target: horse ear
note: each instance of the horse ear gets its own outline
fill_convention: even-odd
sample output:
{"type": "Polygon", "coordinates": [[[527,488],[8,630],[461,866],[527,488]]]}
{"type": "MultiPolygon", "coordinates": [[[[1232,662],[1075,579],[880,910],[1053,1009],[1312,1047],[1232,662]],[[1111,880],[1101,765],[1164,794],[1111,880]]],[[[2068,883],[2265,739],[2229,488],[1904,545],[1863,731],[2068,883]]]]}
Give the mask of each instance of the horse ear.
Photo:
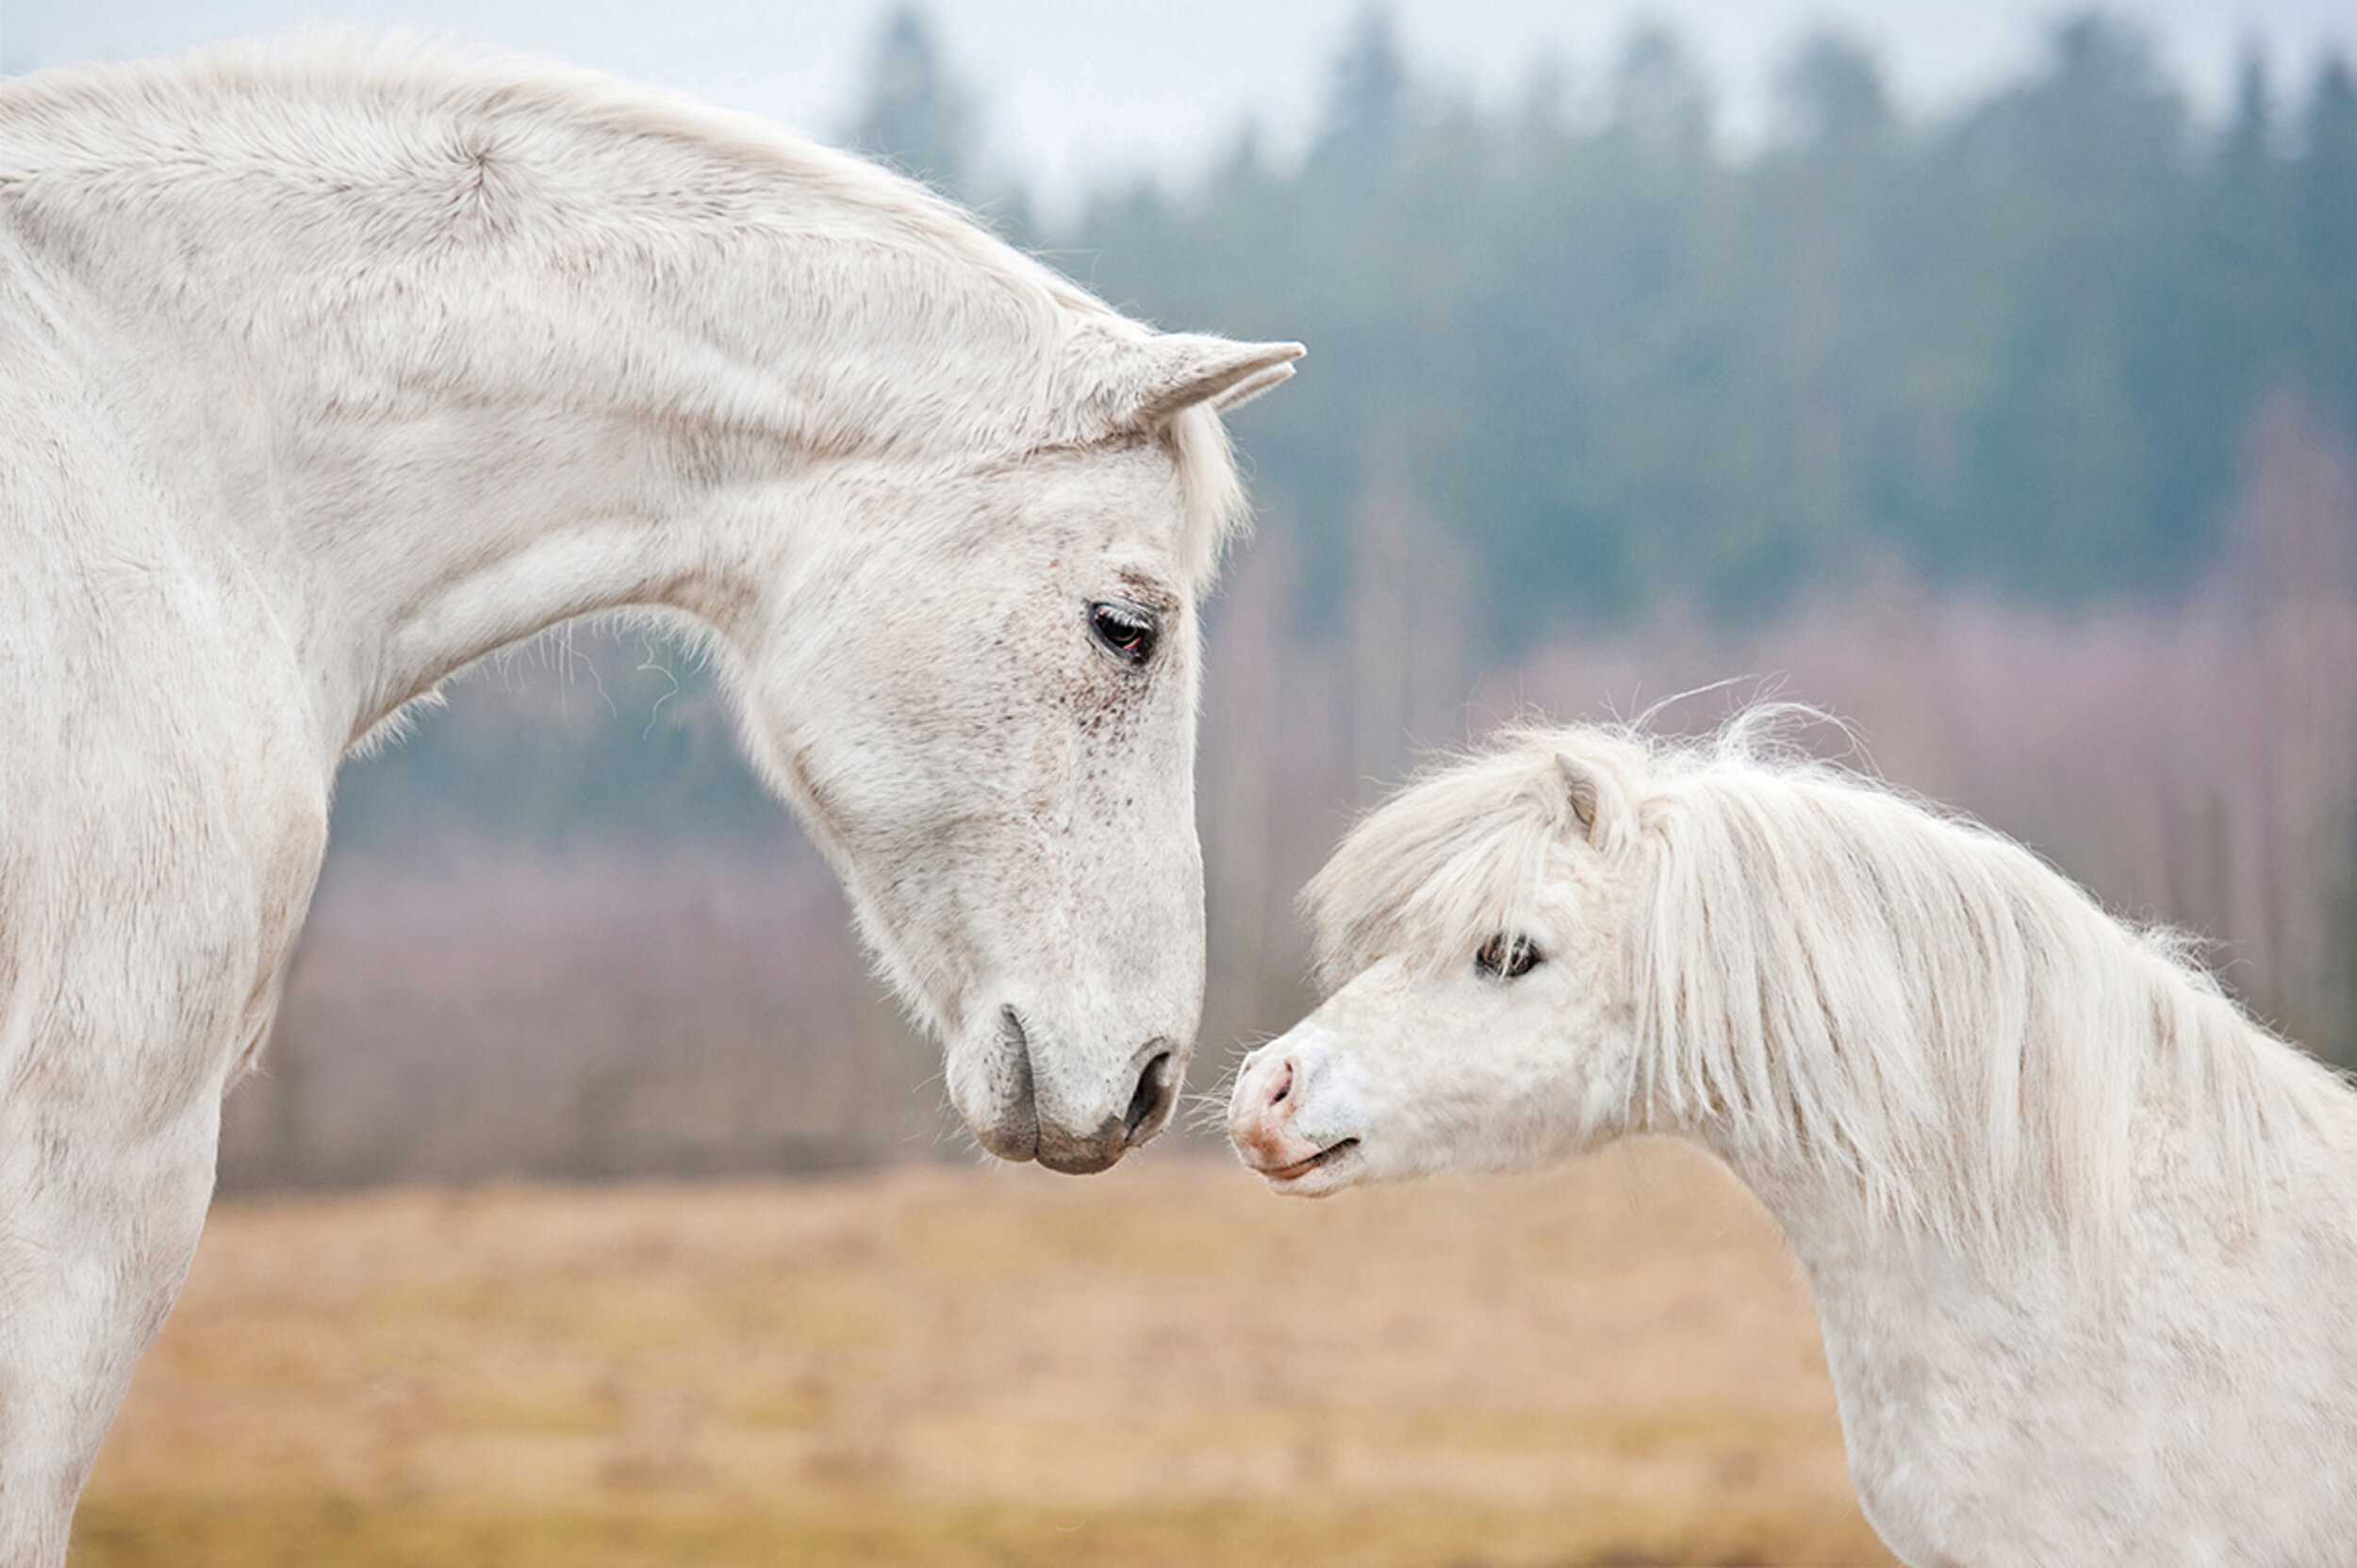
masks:
{"type": "Polygon", "coordinates": [[[1558,751],[1555,758],[1565,798],[1583,835],[1598,850],[1610,854],[1623,841],[1625,834],[1627,808],[1617,781],[1589,761],[1558,751]]]}
{"type": "Polygon", "coordinates": [[[1230,409],[1273,388],[1293,374],[1292,363],[1306,352],[1299,343],[1242,343],[1209,335],[1166,334],[1147,339],[1138,378],[1129,391],[1127,410],[1113,421],[1115,429],[1141,432],[1155,430],[1183,410],[1206,403],[1220,411],[1230,409]]]}
{"type": "Polygon", "coordinates": [[[1299,357],[1304,351],[1300,344],[1271,345],[1293,351],[1285,360],[1265,366],[1241,378],[1211,400],[1215,410],[1224,413],[1249,402],[1292,377],[1294,371],[1290,359],[1299,357]]]}

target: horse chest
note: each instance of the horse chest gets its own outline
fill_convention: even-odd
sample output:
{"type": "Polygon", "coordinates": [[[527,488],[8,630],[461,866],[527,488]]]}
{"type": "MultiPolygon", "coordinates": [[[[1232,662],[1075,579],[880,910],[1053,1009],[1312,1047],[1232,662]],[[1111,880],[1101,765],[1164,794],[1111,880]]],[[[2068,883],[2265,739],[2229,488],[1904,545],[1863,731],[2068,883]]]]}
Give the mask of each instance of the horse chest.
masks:
{"type": "Polygon", "coordinates": [[[317,759],[301,680],[256,598],[156,548],[152,536],[112,553],[94,548],[13,577],[0,573],[15,632],[0,660],[26,700],[1,722],[0,931],[7,933],[14,1030],[0,1050],[24,1064],[18,1081],[32,1094],[101,1096],[139,1082],[158,1113],[217,1083],[267,1026],[285,960],[299,930],[325,840],[328,774],[317,759]]]}

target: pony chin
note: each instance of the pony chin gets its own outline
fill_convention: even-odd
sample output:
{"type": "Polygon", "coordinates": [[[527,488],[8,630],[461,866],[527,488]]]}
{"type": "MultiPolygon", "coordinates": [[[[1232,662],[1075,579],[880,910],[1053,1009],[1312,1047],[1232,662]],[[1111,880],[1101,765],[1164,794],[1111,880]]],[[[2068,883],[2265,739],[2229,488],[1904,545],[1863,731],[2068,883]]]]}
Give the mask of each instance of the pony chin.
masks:
{"type": "Polygon", "coordinates": [[[1261,1172],[1273,1193],[1281,1197],[1317,1198],[1330,1197],[1348,1187],[1381,1179],[1354,1139],[1346,1147],[1334,1149],[1317,1164],[1294,1175],[1266,1171],[1261,1172]]]}

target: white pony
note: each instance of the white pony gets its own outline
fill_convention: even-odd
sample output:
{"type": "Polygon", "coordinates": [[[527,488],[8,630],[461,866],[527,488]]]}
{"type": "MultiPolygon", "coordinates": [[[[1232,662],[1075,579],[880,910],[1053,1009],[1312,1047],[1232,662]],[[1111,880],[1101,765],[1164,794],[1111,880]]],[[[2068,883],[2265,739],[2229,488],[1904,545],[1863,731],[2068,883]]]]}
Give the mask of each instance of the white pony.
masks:
{"type": "Polygon", "coordinates": [[[1331,996],[1310,1018],[1245,1062],[1228,1123],[1237,1149],[1281,1193],[1322,1196],[1362,1180],[1542,1163],[1631,1132],[1688,1137],[1724,1160],[1777,1217],[1804,1267],[1821,1320],[1855,1486],[1868,1516],[1899,1555],[1917,1565],[2348,1564],[2357,1553],[2357,1098],[2331,1073],[2250,1021],[2163,936],[2128,931],[2019,845],[1834,768],[1770,752],[1755,715],[1709,745],[1682,746],[1591,729],[1525,730],[1407,789],[1359,825],[1306,893],[1331,996]]]}
{"type": "Polygon", "coordinates": [[[320,862],[338,760],[469,661],[571,616],[638,605],[690,618],[735,680],[748,748],[833,862],[882,966],[946,1046],[948,1091],[985,1149],[1077,1172],[1104,1168],[1165,1119],[1198,1018],[1204,930],[1192,786],[1199,599],[1242,507],[1216,411],[1281,380],[1300,349],[1148,332],[997,241],[912,184],[758,123],[546,65],[378,54],[335,41],[24,76],[0,86],[0,1565],[60,1561],[73,1502],[130,1375],[185,1275],[210,1192],[222,1094],[261,1048],[320,862]]]}

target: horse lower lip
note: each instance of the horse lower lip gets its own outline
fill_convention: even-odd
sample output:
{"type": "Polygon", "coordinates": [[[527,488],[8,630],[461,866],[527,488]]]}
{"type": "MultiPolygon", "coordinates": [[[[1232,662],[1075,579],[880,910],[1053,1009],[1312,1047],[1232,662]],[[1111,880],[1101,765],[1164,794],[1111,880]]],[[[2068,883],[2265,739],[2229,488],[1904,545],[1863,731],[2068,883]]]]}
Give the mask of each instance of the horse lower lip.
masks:
{"type": "Polygon", "coordinates": [[[1356,1136],[1343,1139],[1294,1164],[1279,1168],[1263,1170],[1261,1174],[1270,1180],[1287,1180],[1299,1178],[1325,1164],[1344,1152],[1357,1147],[1360,1141],[1356,1136]]]}
{"type": "Polygon", "coordinates": [[[1044,1168],[1064,1175],[1091,1175],[1109,1168],[1121,1158],[1125,1148],[1121,1147],[1089,1148],[1072,1147],[1043,1147],[1033,1156],[1044,1168]]]}

